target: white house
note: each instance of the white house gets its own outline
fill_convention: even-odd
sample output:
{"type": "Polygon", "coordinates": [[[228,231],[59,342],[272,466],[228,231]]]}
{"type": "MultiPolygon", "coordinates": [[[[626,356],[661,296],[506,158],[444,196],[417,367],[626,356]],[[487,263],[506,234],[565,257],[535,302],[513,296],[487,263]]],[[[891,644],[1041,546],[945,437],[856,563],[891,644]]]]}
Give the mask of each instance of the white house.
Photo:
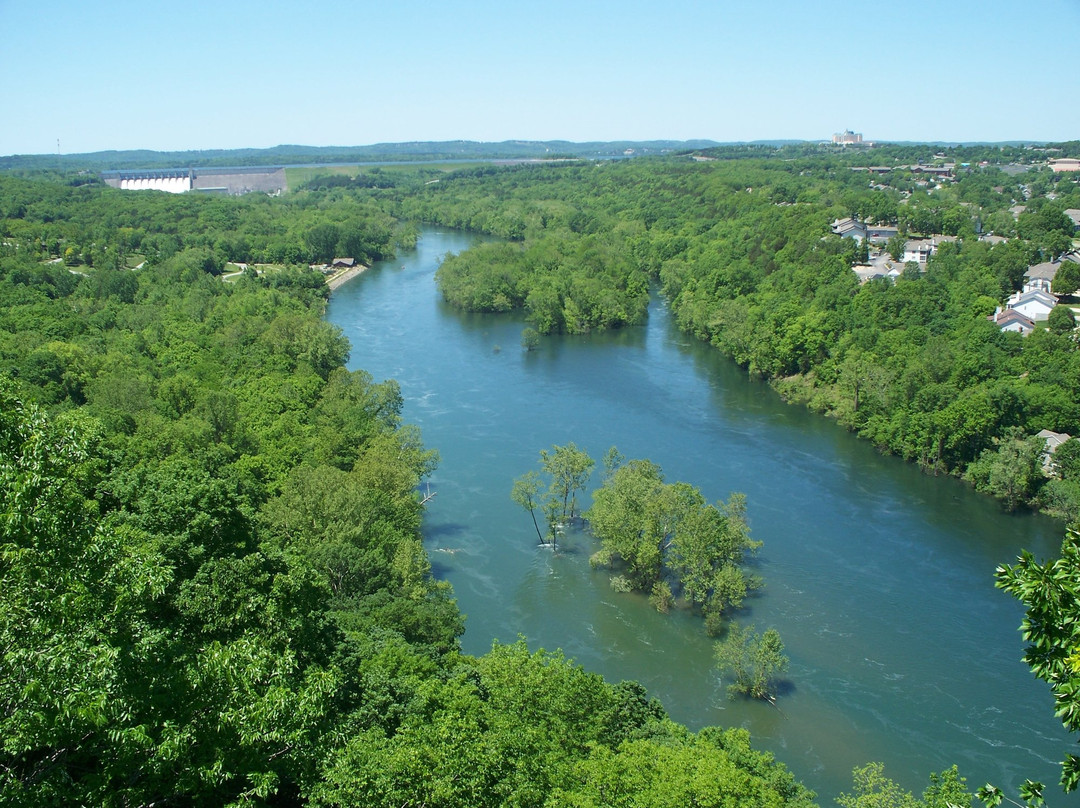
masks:
{"type": "Polygon", "coordinates": [[[930,256],[936,251],[936,245],[932,240],[923,239],[919,240],[910,240],[906,242],[903,255],[901,259],[903,263],[912,262],[917,262],[921,264],[925,264],[930,256]]]}
{"type": "Polygon", "coordinates": [[[1058,304],[1055,296],[1040,289],[1033,289],[1028,291],[1017,293],[1008,299],[1007,308],[1014,310],[1036,322],[1048,319],[1050,312],[1058,304]]]}
{"type": "Polygon", "coordinates": [[[1003,331],[1012,331],[1020,334],[1025,337],[1034,330],[1034,321],[1023,314],[1012,309],[1003,309],[999,306],[995,313],[989,318],[1003,331]]]}
{"type": "Polygon", "coordinates": [[[832,232],[842,237],[852,238],[860,242],[867,238],[867,229],[866,225],[848,216],[847,218],[835,220],[831,226],[832,232]]]}
{"type": "Polygon", "coordinates": [[[1056,474],[1056,466],[1053,460],[1053,456],[1057,449],[1064,443],[1070,440],[1070,435],[1066,433],[1056,433],[1047,429],[1043,429],[1036,435],[1044,440],[1045,447],[1042,459],[1043,468],[1045,472],[1052,475],[1056,474]]]}

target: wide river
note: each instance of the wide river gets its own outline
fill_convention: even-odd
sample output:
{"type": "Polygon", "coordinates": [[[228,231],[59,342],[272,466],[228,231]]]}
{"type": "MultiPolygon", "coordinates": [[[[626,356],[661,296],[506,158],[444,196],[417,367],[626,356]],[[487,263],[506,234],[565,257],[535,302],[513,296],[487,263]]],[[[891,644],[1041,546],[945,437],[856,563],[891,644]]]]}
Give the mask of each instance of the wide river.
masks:
{"type": "Polygon", "coordinates": [[[662,301],[653,299],[648,325],[607,334],[544,338],[533,353],[519,347],[523,321],[515,316],[462,314],[444,304],[432,278],[443,255],[465,249],[477,236],[428,228],[415,250],[378,265],[334,292],[326,316],[352,340],[351,366],[401,383],[407,421],[421,426],[425,443],[441,453],[425,525],[426,545],[437,575],[451,582],[466,620],[464,650],[478,654],[523,635],[531,648],[560,649],[590,671],[643,683],[675,719],[695,729],[711,724],[747,727],[758,747],[772,751],[828,805],[851,786],[851,770],[870,761],[884,761],[887,775],[920,794],[930,774],[957,763],[973,789],[989,780],[1014,793],[1025,777],[1044,780],[1052,804],[1063,805],[1057,766],[1071,742],[1053,715],[1053,698],[1022,662],[1021,605],[994,587],[993,570],[1028,547],[1040,558],[1057,555],[1062,524],[1042,517],[1010,515],[957,480],[928,477],[898,459],[885,457],[829,420],[786,403],[723,356],[676,330],[662,301]],[[779,630],[792,664],[778,706],[727,699],[700,617],[656,613],[643,598],[613,592],[606,573],[590,571],[591,538],[572,534],[558,555],[539,548],[529,515],[509,499],[513,479],[537,467],[539,450],[572,441],[598,459],[613,444],[628,458],[647,458],[661,465],[668,481],[691,482],[713,501],[744,491],[753,538],[765,542],[754,563],[766,585],[739,620],[779,630]]]}

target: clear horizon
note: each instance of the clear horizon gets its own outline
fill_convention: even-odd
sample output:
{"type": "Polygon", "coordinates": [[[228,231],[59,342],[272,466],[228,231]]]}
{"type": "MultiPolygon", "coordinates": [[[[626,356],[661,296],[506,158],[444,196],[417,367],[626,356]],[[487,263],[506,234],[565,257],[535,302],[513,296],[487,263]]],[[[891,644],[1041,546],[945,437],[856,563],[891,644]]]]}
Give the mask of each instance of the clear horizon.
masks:
{"type": "Polygon", "coordinates": [[[63,0],[0,0],[0,23],[9,36],[0,54],[0,68],[11,78],[4,94],[9,123],[0,130],[0,155],[267,148],[279,145],[333,146],[424,141],[627,141],[704,139],[722,142],[773,140],[821,141],[849,128],[869,140],[895,142],[1053,142],[1080,139],[1080,105],[1075,103],[1075,58],[1067,44],[1080,32],[1080,1],[1036,0],[1022,8],[997,0],[912,0],[906,4],[823,7],[789,0],[760,5],[674,0],[655,8],[601,0],[584,5],[555,0],[507,5],[478,0],[435,6],[411,0],[390,4],[320,0],[303,8],[241,0],[154,5],[118,0],[103,7],[63,0]]]}

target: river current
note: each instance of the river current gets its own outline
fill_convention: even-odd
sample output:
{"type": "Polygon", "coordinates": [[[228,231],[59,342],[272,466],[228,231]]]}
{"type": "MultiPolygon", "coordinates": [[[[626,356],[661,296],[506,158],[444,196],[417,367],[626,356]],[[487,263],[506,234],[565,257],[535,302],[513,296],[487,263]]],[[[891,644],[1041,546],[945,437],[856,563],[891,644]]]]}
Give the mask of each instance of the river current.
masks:
{"type": "Polygon", "coordinates": [[[647,325],[605,334],[544,337],[534,352],[520,348],[523,320],[516,316],[463,314],[442,303],[433,275],[445,253],[461,251],[480,237],[428,227],[416,250],[379,264],[334,292],[325,315],[352,341],[350,366],[401,383],[406,421],[421,426],[425,445],[440,452],[423,533],[436,575],[451,582],[467,624],[463,649],[478,654],[523,635],[531,648],[562,649],[569,658],[611,680],[637,679],[681,722],[694,729],[710,724],[747,727],[757,747],[770,750],[828,805],[851,786],[852,767],[884,761],[886,775],[919,794],[930,774],[956,763],[972,789],[990,781],[1014,793],[1025,778],[1044,780],[1052,804],[1076,804],[1056,787],[1059,762],[1072,743],[1053,715],[1053,698],[1022,662],[1021,605],[994,587],[994,568],[1028,548],[1041,558],[1056,555],[1064,528],[1046,517],[1008,514],[955,479],[930,478],[897,458],[886,457],[827,419],[790,405],[711,348],[676,330],[661,299],[653,299],[647,325]],[[529,515],[509,499],[513,479],[538,466],[538,451],[572,441],[599,460],[613,444],[628,458],[647,458],[663,467],[667,481],[688,481],[713,502],[743,491],[753,538],[765,542],[752,564],[766,584],[738,619],[781,632],[791,664],[778,706],[727,698],[701,619],[685,613],[659,614],[640,596],[614,593],[607,573],[590,570],[591,537],[571,533],[558,554],[539,548],[529,515]]]}

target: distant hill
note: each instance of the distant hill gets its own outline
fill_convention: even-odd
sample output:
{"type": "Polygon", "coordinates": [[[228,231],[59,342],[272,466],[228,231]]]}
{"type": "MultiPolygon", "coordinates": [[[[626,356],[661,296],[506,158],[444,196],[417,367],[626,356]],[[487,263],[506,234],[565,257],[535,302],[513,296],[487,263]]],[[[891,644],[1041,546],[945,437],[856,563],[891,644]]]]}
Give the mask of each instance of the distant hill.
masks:
{"type": "MultiPolygon", "coordinates": [[[[604,141],[586,142],[513,140],[498,142],[465,141],[418,141],[351,146],[319,147],[289,144],[266,148],[171,151],[131,150],[59,155],[53,154],[0,156],[0,171],[27,171],[98,172],[110,170],[349,164],[403,161],[531,159],[570,157],[590,159],[692,152],[717,157],[764,156],[767,152],[779,156],[791,156],[830,146],[822,141],[788,140],[759,140],[751,142],[700,140],[604,141]]],[[[968,150],[994,148],[1029,149],[1034,146],[1057,149],[1059,156],[1080,156],[1080,140],[1061,143],[1041,143],[1030,141],[1012,141],[1000,143],[971,142],[963,144],[941,141],[928,143],[878,141],[876,146],[897,149],[947,149],[968,150]]]]}
{"type": "Polygon", "coordinates": [[[363,146],[341,146],[317,147],[297,145],[284,145],[263,149],[201,150],[164,152],[145,150],[110,151],[64,155],[16,155],[0,157],[0,170],[88,170],[174,168],[224,166],[249,166],[344,163],[446,159],[532,159],[557,156],[592,158],[623,155],[630,148],[636,154],[654,154],[710,148],[720,144],[711,140],[669,141],[619,141],[576,143],[568,141],[520,141],[482,142],[462,141],[382,143],[363,146]]]}

